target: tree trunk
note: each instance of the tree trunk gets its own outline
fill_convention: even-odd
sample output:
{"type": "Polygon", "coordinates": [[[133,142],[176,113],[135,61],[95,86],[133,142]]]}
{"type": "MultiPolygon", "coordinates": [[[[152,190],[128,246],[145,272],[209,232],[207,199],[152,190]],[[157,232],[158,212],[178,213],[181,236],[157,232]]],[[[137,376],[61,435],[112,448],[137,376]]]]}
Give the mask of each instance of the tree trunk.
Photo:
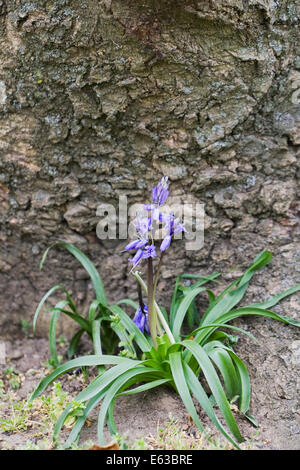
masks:
{"type": "MultiPolygon", "coordinates": [[[[255,278],[248,298],[258,301],[293,285],[299,272],[299,227],[297,223],[297,177],[300,136],[300,99],[299,2],[295,0],[220,0],[216,2],[204,0],[0,0],[0,210],[1,220],[0,287],[2,294],[0,306],[0,325],[8,331],[23,318],[30,320],[42,295],[54,284],[63,283],[70,288],[77,301],[83,303],[92,298],[89,281],[77,262],[69,254],[59,251],[51,255],[43,271],[38,270],[42,252],[51,242],[61,239],[74,243],[93,259],[103,277],[110,301],[133,294],[135,286],[129,274],[128,255],[120,253],[124,242],[98,240],[95,231],[97,222],[96,207],[105,201],[117,205],[119,195],[127,195],[130,204],[149,198],[151,186],[164,174],[170,177],[172,195],[182,202],[186,197],[205,204],[205,243],[203,249],[184,253],[181,243],[173,245],[158,288],[162,299],[168,299],[175,275],[183,271],[207,273],[220,268],[231,279],[230,268],[244,269],[262,249],[269,248],[276,256],[271,265],[255,278]]],[[[263,336],[273,330],[272,355],[300,350],[295,329],[255,319],[248,323],[263,336]],[[281,346],[280,334],[285,337],[281,346]]],[[[295,296],[278,307],[291,316],[296,312],[295,296]]],[[[285,395],[291,389],[280,385],[285,395]]],[[[290,392],[295,405],[296,392],[290,392]]]]}

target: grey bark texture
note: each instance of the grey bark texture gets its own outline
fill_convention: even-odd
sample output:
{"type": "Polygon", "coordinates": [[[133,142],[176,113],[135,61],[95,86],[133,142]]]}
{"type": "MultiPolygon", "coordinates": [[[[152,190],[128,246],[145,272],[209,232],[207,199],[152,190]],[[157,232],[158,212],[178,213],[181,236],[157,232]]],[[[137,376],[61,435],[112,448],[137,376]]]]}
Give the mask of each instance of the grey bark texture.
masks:
{"type": "MultiPolygon", "coordinates": [[[[44,270],[39,270],[40,255],[51,242],[61,239],[74,243],[94,261],[102,276],[111,302],[135,292],[126,254],[119,254],[125,242],[101,241],[96,236],[96,207],[105,201],[117,205],[119,195],[126,195],[131,203],[144,201],[152,185],[163,175],[169,175],[173,200],[205,203],[205,246],[198,252],[185,252],[182,243],[173,243],[158,287],[161,302],[168,300],[175,276],[183,271],[209,273],[216,269],[224,272],[223,282],[233,279],[265,247],[274,252],[276,259],[253,280],[248,300],[258,301],[292,286],[299,278],[300,263],[298,214],[299,208],[300,80],[299,24],[300,8],[298,0],[221,0],[217,2],[196,0],[42,0],[36,1],[0,0],[0,213],[1,217],[0,290],[0,326],[7,333],[23,318],[30,320],[42,295],[54,284],[64,283],[83,306],[93,297],[90,283],[75,259],[61,251],[53,252],[44,270]]],[[[272,372],[261,392],[267,400],[278,400],[278,393],[290,400],[290,409],[297,410],[296,372],[300,347],[299,334],[295,329],[262,319],[244,320],[264,343],[268,341],[271,352],[246,344],[245,353],[265,371],[271,358],[283,364],[282,376],[272,372]],[[277,379],[282,390],[276,394],[271,386],[277,379]]],[[[297,294],[274,309],[296,317],[297,294]]]]}

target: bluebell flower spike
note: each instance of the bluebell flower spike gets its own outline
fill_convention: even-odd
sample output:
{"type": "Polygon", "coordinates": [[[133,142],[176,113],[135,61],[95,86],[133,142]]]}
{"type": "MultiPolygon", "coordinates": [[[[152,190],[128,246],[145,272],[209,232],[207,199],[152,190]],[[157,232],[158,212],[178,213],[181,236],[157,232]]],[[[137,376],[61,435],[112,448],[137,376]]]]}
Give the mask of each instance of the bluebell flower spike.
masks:
{"type": "Polygon", "coordinates": [[[133,264],[132,270],[136,267],[142,259],[156,258],[157,254],[153,240],[152,230],[156,222],[164,223],[166,234],[160,245],[160,252],[162,253],[168,249],[171,243],[173,236],[177,233],[185,231],[184,224],[180,223],[179,219],[176,219],[173,213],[169,214],[165,214],[161,212],[160,208],[166,201],[169,195],[168,182],[168,177],[164,176],[152,190],[152,204],[144,204],[143,209],[149,214],[145,215],[145,211],[137,214],[134,223],[139,238],[126,245],[125,250],[137,250],[134,256],[128,260],[133,264]]]}

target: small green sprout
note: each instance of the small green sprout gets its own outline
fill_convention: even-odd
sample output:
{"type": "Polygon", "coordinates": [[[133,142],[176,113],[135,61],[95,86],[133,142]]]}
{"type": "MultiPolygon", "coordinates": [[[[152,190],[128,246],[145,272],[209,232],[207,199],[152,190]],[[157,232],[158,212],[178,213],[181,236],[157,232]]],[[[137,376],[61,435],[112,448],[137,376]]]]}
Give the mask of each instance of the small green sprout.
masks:
{"type": "Polygon", "coordinates": [[[15,372],[13,367],[11,367],[4,369],[4,371],[3,371],[7,378],[10,386],[13,389],[19,389],[21,385],[21,378],[17,372],[15,372]]]}
{"type": "Polygon", "coordinates": [[[30,322],[24,319],[21,319],[21,327],[24,334],[29,337],[33,337],[32,328],[32,322],[30,322]]]}

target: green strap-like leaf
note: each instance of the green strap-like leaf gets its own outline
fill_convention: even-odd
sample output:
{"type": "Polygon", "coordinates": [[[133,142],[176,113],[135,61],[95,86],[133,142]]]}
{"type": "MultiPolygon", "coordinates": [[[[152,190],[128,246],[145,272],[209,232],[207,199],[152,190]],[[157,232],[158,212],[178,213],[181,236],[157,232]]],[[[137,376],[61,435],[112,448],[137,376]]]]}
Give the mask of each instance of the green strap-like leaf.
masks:
{"type": "Polygon", "coordinates": [[[86,332],[86,330],[82,328],[76,332],[73,336],[70,342],[67,354],[69,359],[71,359],[74,354],[75,354],[78,348],[80,340],[84,332],[86,332]]]}
{"type": "Polygon", "coordinates": [[[216,427],[228,440],[230,442],[238,449],[241,449],[236,442],[228,433],[216,416],[210,401],[207,395],[199,381],[194,373],[190,367],[183,361],[183,367],[185,371],[185,377],[187,381],[189,388],[194,396],[198,401],[201,407],[216,427]]]}
{"type": "Polygon", "coordinates": [[[59,289],[61,289],[65,290],[63,286],[59,285],[55,285],[57,286],[52,287],[43,297],[38,306],[35,312],[33,320],[33,330],[37,329],[36,328],[36,324],[39,313],[43,305],[49,296],[55,291],[59,289]]]}
{"type": "Polygon", "coordinates": [[[56,369],[43,379],[41,380],[30,397],[30,401],[38,397],[46,388],[49,384],[55,380],[61,375],[75,368],[87,366],[92,366],[108,364],[114,365],[123,363],[127,361],[131,361],[135,363],[138,361],[133,361],[129,359],[116,356],[108,355],[97,356],[95,355],[89,355],[87,356],[82,356],[82,357],[70,360],[56,368],[56,369]]]}
{"type": "Polygon", "coordinates": [[[201,431],[208,437],[204,427],[199,418],[192,399],[189,389],[187,385],[187,381],[185,376],[182,361],[182,356],[180,352],[170,353],[169,357],[172,375],[178,392],[186,408],[194,422],[201,431]]]}
{"type": "Polygon", "coordinates": [[[91,335],[92,333],[92,331],[90,323],[84,318],[77,314],[71,312],[62,308],[52,307],[54,308],[49,309],[49,311],[56,312],[54,311],[59,311],[59,313],[64,313],[81,326],[85,331],[91,335]]]}
{"type": "Polygon", "coordinates": [[[92,321],[92,336],[94,348],[94,351],[96,355],[100,355],[102,354],[101,337],[101,326],[102,322],[106,321],[110,321],[109,317],[101,317],[103,318],[96,319],[92,321]]]}
{"type": "Polygon", "coordinates": [[[58,319],[62,309],[63,309],[68,305],[69,305],[68,301],[64,300],[57,303],[56,306],[55,310],[52,314],[50,319],[49,330],[49,340],[50,358],[54,366],[56,367],[59,363],[57,354],[56,337],[56,327],[58,319]]]}
{"type": "MultiPolygon", "coordinates": [[[[273,319],[288,324],[295,326],[300,327],[300,321],[289,317],[277,314],[271,311],[257,308],[247,307],[241,307],[241,308],[233,310],[224,314],[219,316],[218,321],[219,325],[224,324],[236,318],[249,315],[254,315],[261,316],[273,319]]],[[[207,340],[210,335],[215,329],[215,327],[211,330],[199,330],[194,339],[197,343],[201,344],[207,340]]]]}
{"type": "Polygon", "coordinates": [[[245,272],[240,281],[238,285],[238,287],[246,283],[249,283],[253,275],[257,270],[261,269],[265,266],[271,261],[273,256],[271,252],[267,250],[262,250],[264,251],[260,252],[254,260],[252,264],[245,272]]]}
{"type": "Polygon", "coordinates": [[[180,280],[180,276],[178,276],[175,281],[175,285],[171,302],[170,311],[170,324],[173,324],[175,311],[176,311],[175,307],[177,302],[178,288],[180,280]]]}
{"type": "Polygon", "coordinates": [[[215,278],[219,276],[222,273],[216,272],[209,275],[207,276],[195,274],[184,273],[177,277],[180,279],[200,279],[202,280],[198,282],[208,283],[207,282],[213,281],[218,283],[220,281],[216,281],[215,278]]]}
{"type": "Polygon", "coordinates": [[[239,442],[243,441],[243,437],[241,435],[231,410],[220,380],[211,361],[208,356],[204,349],[194,341],[186,340],[181,343],[191,352],[197,361],[203,373],[215,399],[221,411],[230,430],[235,437],[239,442]]]}
{"type": "Polygon", "coordinates": [[[52,244],[45,252],[42,258],[40,266],[42,270],[42,268],[49,251],[54,247],[61,246],[65,248],[81,263],[83,267],[89,274],[93,284],[95,291],[96,297],[102,304],[107,305],[107,301],[105,291],[102,280],[97,270],[94,265],[91,261],[83,252],[73,245],[69,243],[63,241],[59,241],[52,244]]]}
{"type": "Polygon", "coordinates": [[[193,300],[188,308],[187,313],[187,322],[190,329],[192,329],[195,323],[199,322],[198,314],[195,302],[195,300],[193,300]]]}
{"type": "Polygon", "coordinates": [[[269,309],[269,308],[274,306],[275,305],[281,300],[287,296],[291,295],[296,292],[300,290],[300,284],[296,284],[296,285],[277,295],[273,296],[266,301],[254,304],[252,304],[246,307],[265,309],[269,309]]]}
{"type": "MultiPolygon", "coordinates": [[[[62,448],[68,448],[75,442],[78,437],[81,430],[87,418],[91,412],[94,407],[103,399],[106,393],[108,387],[98,393],[89,400],[85,408],[82,416],[78,417],[66,442],[62,448]]],[[[139,393],[147,390],[167,383],[170,379],[159,379],[145,384],[132,390],[125,391],[118,394],[117,396],[125,395],[129,395],[135,393],[139,393]]],[[[66,408],[57,421],[55,428],[55,436],[57,440],[58,434],[59,434],[63,424],[66,419],[71,408],[72,404],[68,405],[68,409],[66,408]]],[[[111,422],[113,418],[113,410],[110,404],[109,410],[108,410],[111,415],[110,418],[111,422]]]]}
{"type": "Polygon", "coordinates": [[[140,378],[143,374],[147,374],[150,372],[144,367],[137,367],[132,370],[127,371],[116,379],[109,388],[106,393],[101,406],[98,418],[98,440],[100,445],[105,445],[105,442],[103,434],[103,430],[108,409],[112,401],[114,400],[115,396],[119,391],[129,380],[135,376],[140,378]]]}
{"type": "MultiPolygon", "coordinates": [[[[243,297],[248,287],[249,282],[257,270],[265,266],[272,258],[272,254],[266,250],[260,253],[255,259],[252,265],[248,268],[244,274],[238,281],[237,288],[230,291],[219,300],[213,304],[212,308],[209,308],[200,321],[200,325],[203,326],[207,324],[215,322],[219,322],[219,317],[225,313],[230,311],[234,306],[238,304],[243,297]]],[[[235,280],[233,284],[236,282],[235,280]]]]}
{"type": "Polygon", "coordinates": [[[212,351],[216,349],[220,351],[221,350],[230,356],[234,364],[236,371],[237,376],[239,380],[239,391],[235,394],[239,395],[239,408],[242,413],[247,416],[249,410],[250,404],[250,398],[251,390],[250,379],[248,371],[245,365],[239,357],[235,353],[232,349],[226,346],[220,341],[211,341],[204,347],[210,355],[208,348],[212,351]]]}
{"type": "Polygon", "coordinates": [[[174,315],[174,321],[171,325],[171,329],[174,336],[175,340],[180,340],[180,331],[186,314],[190,305],[197,295],[201,292],[205,291],[206,289],[202,287],[197,287],[199,288],[191,289],[186,293],[185,293],[182,299],[178,305],[176,311],[174,315]]]}
{"type": "MultiPolygon", "coordinates": [[[[101,355],[102,353],[101,340],[100,332],[101,324],[101,319],[97,320],[93,320],[92,323],[92,337],[95,355],[101,355]]],[[[98,368],[99,372],[105,370],[105,366],[98,366],[98,368]]]]}
{"type": "MultiPolygon", "coordinates": [[[[173,325],[175,316],[177,309],[178,294],[178,290],[180,283],[181,279],[201,279],[197,284],[196,282],[196,287],[199,287],[204,284],[211,281],[218,282],[213,280],[221,274],[217,272],[208,276],[204,276],[195,274],[189,274],[185,273],[180,275],[176,278],[175,285],[172,298],[170,310],[170,325],[173,325]]],[[[191,288],[194,288],[195,284],[194,286],[191,286],[191,288]]]]}
{"type": "Polygon", "coordinates": [[[120,388],[118,392],[110,403],[106,416],[108,429],[111,435],[117,434],[117,429],[115,425],[114,416],[114,408],[116,401],[119,396],[127,394],[127,388],[141,381],[148,381],[148,383],[135,388],[128,391],[130,395],[130,392],[134,392],[136,393],[156,387],[162,384],[162,380],[167,380],[168,381],[172,379],[164,379],[156,380],[157,374],[161,375],[161,371],[157,369],[148,370],[144,369],[141,371],[143,372],[136,375],[135,374],[120,388]]]}
{"type": "Polygon", "coordinates": [[[96,318],[96,315],[99,309],[99,306],[102,305],[98,300],[94,300],[90,305],[88,316],[88,321],[91,322],[96,318]]]}
{"type": "Polygon", "coordinates": [[[226,323],[232,319],[246,315],[255,315],[262,316],[274,319],[281,322],[295,326],[300,327],[300,321],[287,316],[277,314],[271,311],[263,309],[248,307],[241,307],[241,308],[234,310],[223,315],[218,319],[222,323],[226,323]]]}
{"type": "Polygon", "coordinates": [[[248,283],[247,283],[233,290],[228,293],[220,300],[215,304],[213,306],[209,311],[205,313],[200,322],[200,326],[204,326],[211,323],[219,322],[219,317],[226,312],[230,311],[236,304],[238,304],[243,297],[248,287],[248,283]]]}
{"type": "Polygon", "coordinates": [[[215,363],[219,370],[223,378],[227,397],[230,399],[240,394],[239,385],[239,379],[237,375],[236,370],[234,366],[231,358],[229,354],[225,349],[221,348],[213,348],[208,354],[211,360],[215,363]]]}
{"type": "Polygon", "coordinates": [[[209,306],[213,305],[216,300],[216,296],[215,295],[211,290],[207,289],[206,291],[209,299],[209,306]]]}
{"type": "MultiPolygon", "coordinates": [[[[102,400],[106,393],[106,389],[96,394],[94,397],[89,400],[83,412],[82,416],[77,417],[76,421],[72,429],[66,442],[62,447],[65,449],[70,447],[78,438],[81,430],[87,418],[95,406],[102,400]]],[[[72,403],[70,403],[61,414],[58,419],[55,425],[54,430],[53,440],[56,442],[62,427],[72,407],[72,403]]]]}
{"type": "MultiPolygon", "coordinates": [[[[76,421],[76,431],[70,434],[68,441],[67,439],[66,448],[76,439],[85,420],[92,407],[94,407],[98,399],[100,393],[103,398],[106,390],[110,387],[114,380],[129,370],[135,368],[142,363],[139,361],[133,361],[129,359],[125,359],[122,363],[116,365],[94,379],[83,391],[79,393],[75,399],[78,402],[90,401],[89,402],[85,409],[82,418],[81,416],[78,425],[76,421]]],[[[57,440],[60,431],[72,408],[72,404],[71,402],[61,414],[55,426],[54,433],[54,440],[57,440]]]]}
{"type": "Polygon", "coordinates": [[[231,329],[237,331],[246,335],[250,338],[255,342],[258,343],[258,341],[252,334],[241,328],[231,325],[227,325],[223,323],[212,323],[198,328],[191,333],[189,335],[190,338],[192,336],[197,339],[197,342],[202,345],[203,345],[205,341],[207,341],[213,332],[218,328],[226,328],[231,329]],[[202,331],[204,333],[201,337],[201,341],[199,341],[199,338],[198,333],[202,331]]]}
{"type": "Polygon", "coordinates": [[[125,392],[121,392],[120,395],[131,395],[143,392],[160,386],[169,382],[170,382],[170,379],[166,378],[162,379],[157,379],[137,387],[133,389],[127,390],[125,392]]]}
{"type": "Polygon", "coordinates": [[[134,335],[134,339],[140,348],[143,352],[148,351],[150,351],[152,346],[151,346],[149,342],[144,335],[139,329],[136,325],[131,319],[117,304],[108,307],[108,308],[114,315],[118,315],[122,322],[122,323],[129,333],[134,335]]]}
{"type": "Polygon", "coordinates": [[[132,307],[136,310],[137,310],[139,306],[138,303],[133,301],[134,300],[128,299],[121,299],[120,301],[116,302],[116,305],[126,304],[132,307]]]}
{"type": "Polygon", "coordinates": [[[236,287],[239,282],[241,278],[241,277],[236,279],[230,284],[217,296],[215,296],[215,298],[211,300],[208,308],[203,317],[208,315],[208,314],[217,303],[230,292],[233,291],[234,287],[236,287]]]}
{"type": "Polygon", "coordinates": [[[112,400],[108,409],[106,417],[108,430],[111,435],[111,436],[115,436],[118,433],[114,418],[114,409],[115,405],[118,395],[116,395],[113,400],[112,400]]]}
{"type": "Polygon", "coordinates": [[[143,363],[140,361],[135,361],[128,359],[122,363],[116,365],[107,370],[106,372],[97,377],[82,391],[76,396],[76,401],[86,401],[90,399],[100,391],[105,389],[108,385],[112,384],[114,380],[120,376],[125,372],[134,368],[136,368],[143,363]]]}
{"type": "Polygon", "coordinates": [[[239,408],[241,412],[246,415],[248,412],[250,405],[251,387],[249,374],[247,369],[245,365],[242,361],[232,350],[228,349],[228,353],[231,357],[236,367],[237,373],[239,377],[240,384],[239,403],[239,408]]]}

